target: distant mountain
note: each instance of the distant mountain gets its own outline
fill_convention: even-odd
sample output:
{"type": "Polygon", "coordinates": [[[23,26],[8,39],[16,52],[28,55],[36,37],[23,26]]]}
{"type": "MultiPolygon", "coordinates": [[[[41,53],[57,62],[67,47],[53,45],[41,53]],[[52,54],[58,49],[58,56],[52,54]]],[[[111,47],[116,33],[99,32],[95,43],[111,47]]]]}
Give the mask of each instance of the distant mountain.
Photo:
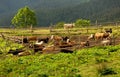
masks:
{"type": "Polygon", "coordinates": [[[120,0],[18,0],[4,0],[0,2],[0,24],[1,26],[5,25],[11,25],[10,23],[12,18],[19,8],[24,7],[26,5],[30,7],[30,8],[34,10],[37,16],[38,24],[38,26],[49,26],[51,24],[57,24],[55,23],[63,21],[66,22],[73,22],[80,18],[89,19],[93,22],[95,22],[97,19],[100,22],[116,21],[120,21],[120,0]]]}
{"type": "MultiPolygon", "coordinates": [[[[88,1],[90,0],[4,0],[0,1],[0,25],[3,25],[1,26],[6,25],[4,26],[8,25],[12,25],[10,23],[12,18],[17,11],[19,9],[25,6],[29,6],[30,7],[34,10],[45,9],[47,10],[48,9],[57,9],[65,7],[69,7],[72,6],[72,7],[81,4],[79,3],[83,3],[88,1]]],[[[39,19],[38,21],[40,22],[39,19]]],[[[45,10],[41,10],[43,11],[45,10]]]]}
{"type": "Polygon", "coordinates": [[[73,22],[80,18],[86,19],[90,19],[93,23],[97,20],[99,21],[97,22],[107,22],[120,21],[120,0],[89,0],[91,1],[87,2],[74,6],[69,7],[65,7],[60,9],[45,10],[41,9],[37,10],[39,9],[36,10],[38,15],[38,20],[43,21],[38,23],[44,25],[47,25],[45,24],[49,25],[50,23],[54,24],[61,21],[68,22],[73,22]],[[45,22],[47,23],[44,23],[45,22]]]}
{"type": "Polygon", "coordinates": [[[98,20],[100,22],[115,21],[120,21],[120,0],[92,0],[88,3],[84,3],[83,5],[80,5],[74,8],[79,8],[79,10],[77,9],[74,11],[78,12],[80,17],[87,18],[93,21],[98,20]],[[83,8],[80,8],[81,7],[83,8]],[[86,10],[83,10],[84,9],[86,10]],[[83,12],[80,12],[81,11],[83,12]]]}

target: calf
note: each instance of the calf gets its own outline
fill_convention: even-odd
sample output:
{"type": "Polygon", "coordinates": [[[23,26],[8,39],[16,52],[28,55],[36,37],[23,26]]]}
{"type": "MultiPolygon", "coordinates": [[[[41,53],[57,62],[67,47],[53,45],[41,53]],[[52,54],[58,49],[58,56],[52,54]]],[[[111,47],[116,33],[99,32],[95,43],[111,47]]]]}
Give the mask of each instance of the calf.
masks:
{"type": "Polygon", "coordinates": [[[44,53],[49,52],[47,53],[55,51],[55,46],[53,45],[45,47],[44,47],[42,51],[44,53]]]}
{"type": "Polygon", "coordinates": [[[67,39],[67,44],[72,46],[75,45],[76,42],[74,41],[70,41],[70,39],[67,39]]]}
{"type": "Polygon", "coordinates": [[[112,44],[111,40],[106,39],[106,40],[101,41],[101,44],[105,46],[107,45],[111,45],[112,44]]]}
{"type": "Polygon", "coordinates": [[[22,52],[18,53],[18,56],[25,56],[30,55],[30,52],[26,51],[24,52],[22,52]]]}
{"type": "Polygon", "coordinates": [[[89,46],[89,44],[90,46],[89,41],[85,41],[87,42],[80,42],[81,47],[89,46]]]}

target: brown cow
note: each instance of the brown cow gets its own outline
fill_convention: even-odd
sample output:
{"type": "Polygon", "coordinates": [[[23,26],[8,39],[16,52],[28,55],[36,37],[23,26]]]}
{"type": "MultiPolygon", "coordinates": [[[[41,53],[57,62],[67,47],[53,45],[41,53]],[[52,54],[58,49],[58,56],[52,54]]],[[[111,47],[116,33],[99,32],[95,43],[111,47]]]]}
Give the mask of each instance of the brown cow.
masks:
{"type": "Polygon", "coordinates": [[[56,41],[62,41],[64,39],[62,37],[55,35],[57,36],[53,35],[52,35],[50,39],[56,41]]]}
{"type": "Polygon", "coordinates": [[[72,46],[76,44],[76,42],[74,41],[69,40],[71,39],[67,39],[67,44],[72,46]]]}
{"type": "Polygon", "coordinates": [[[59,45],[62,40],[63,42],[63,38],[61,36],[53,35],[52,35],[50,39],[51,40],[54,42],[54,45],[59,45]]]}
{"type": "Polygon", "coordinates": [[[28,37],[22,37],[23,39],[23,43],[29,43],[31,41],[36,41],[38,37],[36,36],[30,36],[28,37]]]}
{"type": "Polygon", "coordinates": [[[28,39],[28,41],[36,41],[38,37],[36,36],[30,36],[26,39],[28,39]]]}
{"type": "Polygon", "coordinates": [[[110,33],[94,33],[96,34],[91,34],[88,38],[88,40],[92,39],[99,40],[99,39],[103,40],[105,38],[109,38],[110,37],[110,33]]]}
{"type": "Polygon", "coordinates": [[[56,48],[54,47],[56,46],[52,45],[50,46],[44,47],[42,50],[43,53],[49,53],[54,52],[56,48]]]}

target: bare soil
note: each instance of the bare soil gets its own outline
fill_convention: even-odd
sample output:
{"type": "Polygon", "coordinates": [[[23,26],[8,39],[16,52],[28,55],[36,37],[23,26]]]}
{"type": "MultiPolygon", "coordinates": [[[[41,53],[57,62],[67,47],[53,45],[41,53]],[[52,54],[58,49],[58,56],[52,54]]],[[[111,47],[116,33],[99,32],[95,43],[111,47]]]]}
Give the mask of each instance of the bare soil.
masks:
{"type": "MultiPolygon", "coordinates": [[[[80,42],[84,42],[87,41],[88,35],[71,35],[73,36],[69,36],[69,37],[71,41],[75,41],[76,44],[73,46],[68,46],[60,48],[59,46],[56,46],[54,51],[48,51],[43,53],[55,53],[64,52],[69,53],[70,50],[70,52],[71,54],[71,51],[78,50],[85,48],[90,48],[96,46],[104,46],[102,45],[101,44],[101,40],[96,41],[93,39],[89,40],[90,46],[82,46],[81,47],[80,42]],[[67,50],[69,51],[61,51],[63,50],[67,50]]],[[[120,36],[114,39],[113,37],[112,42],[112,46],[120,44],[120,36]]],[[[40,38],[47,37],[51,37],[49,36],[39,36],[40,38]]],[[[13,37],[21,38],[21,36],[15,36],[13,37]]],[[[45,46],[48,46],[48,44],[45,44],[45,46]]],[[[41,52],[43,51],[38,51],[41,52]]]]}

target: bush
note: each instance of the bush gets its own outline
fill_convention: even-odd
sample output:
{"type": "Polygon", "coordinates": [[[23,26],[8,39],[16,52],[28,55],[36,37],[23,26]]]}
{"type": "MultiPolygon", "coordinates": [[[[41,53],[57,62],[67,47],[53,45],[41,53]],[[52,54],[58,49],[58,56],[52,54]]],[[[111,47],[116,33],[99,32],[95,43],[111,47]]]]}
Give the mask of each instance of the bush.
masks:
{"type": "Polygon", "coordinates": [[[99,65],[97,69],[98,74],[101,75],[107,75],[114,74],[118,74],[112,69],[114,68],[110,68],[108,67],[103,63],[99,65]]]}
{"type": "Polygon", "coordinates": [[[120,48],[118,47],[110,47],[109,49],[108,47],[108,52],[114,52],[118,50],[120,48]]]}
{"type": "Polygon", "coordinates": [[[39,74],[38,77],[50,77],[46,74],[39,74]]]}
{"type": "Polygon", "coordinates": [[[75,25],[78,27],[86,27],[90,26],[90,20],[82,19],[78,19],[77,21],[76,19],[75,25]]]}
{"type": "Polygon", "coordinates": [[[116,72],[111,68],[105,68],[102,72],[101,70],[101,74],[104,75],[112,74],[116,74],[116,72]]]}

